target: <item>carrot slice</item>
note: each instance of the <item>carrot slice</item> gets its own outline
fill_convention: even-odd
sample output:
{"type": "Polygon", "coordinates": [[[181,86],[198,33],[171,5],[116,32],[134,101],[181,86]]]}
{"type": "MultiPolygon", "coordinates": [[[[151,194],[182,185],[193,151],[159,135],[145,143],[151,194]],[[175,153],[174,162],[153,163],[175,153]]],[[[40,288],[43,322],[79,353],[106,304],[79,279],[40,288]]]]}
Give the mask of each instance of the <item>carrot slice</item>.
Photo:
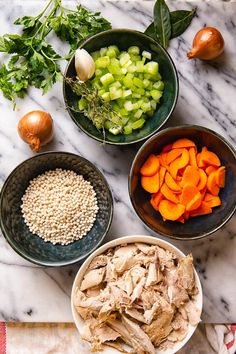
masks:
{"type": "Polygon", "coordinates": [[[161,166],[159,171],[160,187],[163,185],[165,178],[166,171],[167,171],[165,167],[161,166]]]}
{"type": "Polygon", "coordinates": [[[159,169],[160,165],[158,157],[153,154],[151,154],[142,166],[140,170],[140,173],[144,176],[153,176],[159,169]]]}
{"type": "Polygon", "coordinates": [[[182,194],[181,192],[180,199],[180,203],[186,206],[199,192],[196,186],[195,186],[191,184],[185,184],[183,187],[182,194]]]}
{"type": "MultiPolygon", "coordinates": [[[[204,163],[208,165],[212,165],[218,167],[222,164],[221,163],[218,157],[215,153],[212,152],[207,150],[208,151],[202,151],[201,154],[201,159],[202,163],[204,163]]],[[[199,167],[201,167],[200,165],[199,167]]]]}
{"type": "Polygon", "coordinates": [[[193,147],[192,146],[189,150],[189,161],[190,165],[197,167],[197,164],[196,155],[197,157],[196,153],[196,149],[193,147]]]}
{"type": "Polygon", "coordinates": [[[171,163],[169,167],[169,170],[173,178],[176,179],[176,178],[178,171],[179,170],[187,165],[189,161],[189,154],[187,150],[188,149],[183,149],[183,151],[181,155],[182,156],[178,158],[171,163]]]}
{"type": "Polygon", "coordinates": [[[141,184],[144,189],[148,192],[150,193],[154,193],[158,192],[159,188],[159,174],[158,172],[154,175],[149,177],[147,176],[142,176],[141,179],[141,184]]]}
{"type": "Polygon", "coordinates": [[[189,212],[185,210],[184,215],[184,219],[186,220],[190,219],[189,218],[190,213],[189,212]]]}
{"type": "Polygon", "coordinates": [[[194,210],[200,207],[200,206],[202,202],[201,194],[199,191],[187,205],[186,207],[186,211],[190,211],[189,212],[194,210]]]}
{"type": "Polygon", "coordinates": [[[207,166],[205,169],[206,174],[209,175],[213,172],[214,172],[218,169],[214,166],[207,166]]]}
{"type": "Polygon", "coordinates": [[[163,194],[165,198],[174,203],[178,204],[179,202],[178,198],[176,196],[171,189],[170,190],[166,183],[164,183],[161,188],[160,190],[162,194],[163,194]]]}
{"type": "Polygon", "coordinates": [[[165,153],[171,150],[172,148],[172,144],[170,144],[166,145],[164,148],[163,146],[162,153],[165,153]]]}
{"type": "Polygon", "coordinates": [[[224,188],[225,184],[225,166],[220,166],[222,167],[218,168],[216,172],[215,171],[216,177],[216,183],[220,188],[224,188]]]}
{"type": "Polygon", "coordinates": [[[172,149],[181,148],[188,148],[192,147],[196,148],[196,146],[194,142],[186,138],[181,138],[183,139],[179,139],[172,144],[172,149]]]}
{"type": "Polygon", "coordinates": [[[212,208],[205,202],[203,200],[200,206],[200,207],[195,210],[190,212],[190,217],[194,217],[202,215],[204,215],[212,213],[212,208]]]}
{"type": "Polygon", "coordinates": [[[159,207],[159,211],[163,218],[169,220],[175,221],[175,220],[179,219],[184,212],[185,211],[185,207],[184,206],[180,204],[176,204],[168,200],[164,199],[160,201],[159,207]]]}
{"type": "Polygon", "coordinates": [[[205,196],[207,190],[207,186],[206,186],[201,190],[200,191],[202,199],[203,200],[205,196]]]}
{"type": "Polygon", "coordinates": [[[170,150],[167,154],[166,158],[166,162],[168,165],[182,154],[183,150],[184,149],[172,149],[174,150],[170,150]]]}
{"type": "Polygon", "coordinates": [[[219,196],[215,196],[209,193],[206,193],[204,200],[204,202],[206,202],[211,208],[216,207],[221,205],[221,198],[220,200],[219,196]]]}
{"type": "Polygon", "coordinates": [[[218,185],[216,183],[216,172],[211,173],[208,177],[207,184],[207,188],[211,194],[216,195],[220,194],[219,193],[219,189],[220,189],[218,185]]]}
{"type": "Polygon", "coordinates": [[[166,153],[161,153],[159,156],[160,165],[166,168],[167,170],[168,166],[166,160],[167,153],[165,152],[166,153]]]}
{"type": "Polygon", "coordinates": [[[172,190],[178,192],[182,191],[181,190],[180,186],[178,185],[172,177],[168,171],[165,176],[165,182],[168,187],[172,190]]]}
{"type": "Polygon", "coordinates": [[[192,184],[196,186],[198,183],[200,178],[198,170],[198,168],[194,166],[188,165],[185,169],[182,180],[181,179],[180,186],[182,187],[186,184],[192,184]]]}
{"type": "Polygon", "coordinates": [[[183,216],[181,216],[175,221],[177,221],[183,224],[185,223],[185,220],[183,216]]]}
{"type": "Polygon", "coordinates": [[[159,211],[159,205],[160,201],[165,197],[163,195],[160,191],[152,195],[152,196],[150,200],[151,205],[152,205],[155,210],[159,211]]]}
{"type": "Polygon", "coordinates": [[[200,191],[206,186],[207,182],[207,176],[205,172],[204,173],[203,169],[199,168],[198,171],[200,179],[198,185],[197,183],[197,187],[200,191]]]}

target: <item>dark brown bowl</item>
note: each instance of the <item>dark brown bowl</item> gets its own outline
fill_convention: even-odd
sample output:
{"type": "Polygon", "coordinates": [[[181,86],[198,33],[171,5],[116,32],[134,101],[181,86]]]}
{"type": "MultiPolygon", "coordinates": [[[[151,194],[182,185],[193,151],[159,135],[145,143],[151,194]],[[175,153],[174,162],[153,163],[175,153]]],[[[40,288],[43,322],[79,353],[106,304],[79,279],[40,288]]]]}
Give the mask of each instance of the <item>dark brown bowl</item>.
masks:
{"type": "Polygon", "coordinates": [[[211,130],[200,126],[187,125],[177,127],[167,128],[156,134],[143,144],[136,155],[132,165],[129,177],[129,192],[132,204],[136,212],[144,223],[157,233],[171,238],[185,240],[202,238],[220,229],[232,216],[236,209],[236,153],[234,149],[223,137],[211,130]],[[226,167],[226,178],[225,187],[220,190],[220,196],[222,203],[221,207],[214,208],[212,214],[204,215],[190,219],[183,224],[177,222],[167,221],[163,221],[161,215],[153,209],[150,203],[150,195],[141,187],[139,170],[147,158],[151,153],[158,154],[164,146],[180,138],[190,138],[195,142],[199,151],[201,147],[206,146],[212,151],[216,153],[220,159],[222,164],[226,167]]]}

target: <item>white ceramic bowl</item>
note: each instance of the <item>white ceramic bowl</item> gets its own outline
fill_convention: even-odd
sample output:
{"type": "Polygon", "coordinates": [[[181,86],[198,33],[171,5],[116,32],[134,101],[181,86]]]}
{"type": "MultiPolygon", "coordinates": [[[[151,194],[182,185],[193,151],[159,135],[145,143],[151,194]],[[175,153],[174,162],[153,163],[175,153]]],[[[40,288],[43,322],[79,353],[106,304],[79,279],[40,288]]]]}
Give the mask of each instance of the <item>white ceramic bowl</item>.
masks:
{"type": "MultiPolygon", "coordinates": [[[[155,237],[140,235],[136,236],[127,236],[116,239],[109,242],[103,245],[91,254],[83,264],[79,270],[75,278],[72,289],[71,298],[71,307],[74,321],[79,332],[84,325],[84,321],[79,315],[76,310],[73,302],[74,298],[74,294],[76,287],[80,286],[81,282],[88,267],[90,263],[94,257],[104,253],[110,248],[113,248],[119,245],[124,244],[139,242],[147,243],[148,244],[157,245],[176,254],[177,258],[181,258],[185,256],[185,254],[177,248],[170,243],[155,237]]],[[[197,326],[193,326],[189,324],[188,332],[187,336],[183,340],[176,343],[173,348],[166,350],[160,350],[156,349],[156,354],[174,354],[184,346],[193,334],[197,326]]],[[[194,269],[195,275],[195,279],[199,292],[195,298],[195,303],[201,312],[202,310],[203,301],[202,294],[202,289],[200,281],[197,273],[194,269]]],[[[108,347],[104,346],[104,350],[100,353],[107,354],[118,354],[119,352],[115,349],[108,347]]],[[[90,347],[88,343],[84,342],[88,345],[88,353],[90,347]]]]}

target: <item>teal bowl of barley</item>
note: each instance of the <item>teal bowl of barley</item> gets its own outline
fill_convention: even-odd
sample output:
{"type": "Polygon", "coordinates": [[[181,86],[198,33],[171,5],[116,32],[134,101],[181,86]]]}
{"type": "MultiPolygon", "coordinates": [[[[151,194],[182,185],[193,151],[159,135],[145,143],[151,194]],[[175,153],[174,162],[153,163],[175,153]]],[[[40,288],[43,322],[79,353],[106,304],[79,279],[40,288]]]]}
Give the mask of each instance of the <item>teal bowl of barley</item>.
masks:
{"type": "MultiPolygon", "coordinates": [[[[13,170],[6,180],[2,188],[0,198],[0,224],[3,235],[12,248],[21,256],[27,260],[33,263],[44,266],[63,266],[72,264],[83,260],[101,244],[109,229],[111,224],[113,213],[113,201],[111,192],[108,183],[102,174],[91,162],[80,156],[71,153],[63,152],[46,152],[35,156],[24,161],[13,170]],[[89,232],[80,239],[66,245],[62,245],[58,243],[47,242],[32,232],[25,222],[22,211],[22,199],[29,184],[34,178],[46,172],[57,169],[73,171],[78,175],[82,175],[85,181],[90,182],[96,194],[98,209],[95,220],[89,232]]],[[[34,208],[34,204],[30,207],[34,208]]]]}

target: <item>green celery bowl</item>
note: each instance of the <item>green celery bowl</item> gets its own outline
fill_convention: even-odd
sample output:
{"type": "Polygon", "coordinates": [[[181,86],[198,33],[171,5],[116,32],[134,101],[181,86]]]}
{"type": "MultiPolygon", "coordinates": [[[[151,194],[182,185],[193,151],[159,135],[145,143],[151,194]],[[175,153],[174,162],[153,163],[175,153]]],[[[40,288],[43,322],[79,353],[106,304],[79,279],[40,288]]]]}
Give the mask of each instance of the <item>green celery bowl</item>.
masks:
{"type": "MultiPolygon", "coordinates": [[[[105,129],[105,135],[102,130],[98,130],[86,116],[81,112],[75,112],[76,108],[78,111],[78,97],[64,81],[63,86],[63,93],[66,106],[71,118],[78,127],[88,135],[96,140],[110,144],[119,145],[125,145],[139,142],[149,137],[159,130],[171,115],[176,105],[178,94],[178,79],[176,69],[172,60],[166,50],[153,39],[141,32],[128,29],[112,29],[92,36],[83,42],[80,47],[91,53],[103,47],[111,45],[117,45],[120,50],[126,50],[131,46],[138,46],[142,52],[144,50],[151,52],[153,60],[159,62],[159,70],[165,85],[164,92],[155,112],[152,117],[148,118],[143,127],[134,131],[129,135],[122,134],[114,135],[105,129]]],[[[74,55],[68,65],[65,71],[65,77],[76,77],[74,55]]]]}

